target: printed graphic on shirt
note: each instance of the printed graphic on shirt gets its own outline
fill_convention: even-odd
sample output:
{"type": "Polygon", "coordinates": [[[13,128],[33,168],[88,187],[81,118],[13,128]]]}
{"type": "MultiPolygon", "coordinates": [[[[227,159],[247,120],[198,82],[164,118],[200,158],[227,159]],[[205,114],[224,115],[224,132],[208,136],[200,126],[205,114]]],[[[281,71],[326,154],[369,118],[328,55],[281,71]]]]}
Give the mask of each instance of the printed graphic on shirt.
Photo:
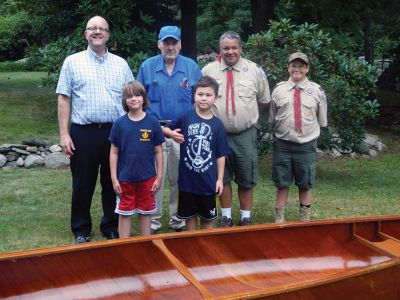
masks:
{"type": "Polygon", "coordinates": [[[186,167],[195,172],[200,173],[206,172],[212,165],[212,161],[210,161],[212,155],[212,151],[210,146],[212,139],[211,127],[207,124],[202,122],[203,123],[194,123],[189,125],[188,130],[188,137],[186,149],[187,157],[184,158],[186,167]]]}
{"type": "Polygon", "coordinates": [[[216,208],[215,208],[211,210],[210,211],[211,218],[212,217],[216,216],[216,208]]]}
{"type": "Polygon", "coordinates": [[[149,142],[150,140],[150,134],[148,134],[152,132],[152,130],[150,129],[140,129],[141,135],[140,141],[142,141],[149,142]]]}

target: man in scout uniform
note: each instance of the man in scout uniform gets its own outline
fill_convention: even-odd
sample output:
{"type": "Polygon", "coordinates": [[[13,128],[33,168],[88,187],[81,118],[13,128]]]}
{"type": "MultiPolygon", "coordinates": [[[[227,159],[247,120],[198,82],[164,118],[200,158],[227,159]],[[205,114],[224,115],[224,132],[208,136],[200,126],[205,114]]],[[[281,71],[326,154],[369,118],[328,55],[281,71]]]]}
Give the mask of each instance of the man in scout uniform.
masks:
{"type": "Polygon", "coordinates": [[[275,207],[276,215],[275,223],[281,223],[285,221],[284,215],[290,186],[294,177],[299,192],[300,210],[300,221],[310,221],[310,209],[312,198],[312,188],[315,182],[316,158],[317,140],[320,134],[320,127],[327,127],[327,103],[325,93],[319,85],[308,80],[309,62],[308,58],[304,53],[296,52],[289,56],[287,69],[289,74],[289,80],[277,84],[273,91],[270,109],[269,122],[274,124],[275,139],[273,143],[272,178],[277,186],[275,207]]]}
{"type": "Polygon", "coordinates": [[[268,82],[262,69],[254,63],[241,57],[242,49],[240,36],[234,32],[224,32],[220,38],[220,56],[213,62],[205,66],[202,71],[203,75],[215,78],[219,84],[218,96],[212,110],[214,115],[221,119],[227,132],[231,153],[227,158],[225,163],[224,184],[223,192],[220,197],[221,212],[222,216],[220,227],[234,226],[231,215],[232,197],[231,181],[234,180],[238,186],[238,195],[240,203],[240,220],[239,225],[251,225],[251,212],[253,196],[253,190],[257,182],[257,143],[255,126],[259,117],[258,105],[262,104],[264,108],[270,101],[270,94],[268,82]]]}

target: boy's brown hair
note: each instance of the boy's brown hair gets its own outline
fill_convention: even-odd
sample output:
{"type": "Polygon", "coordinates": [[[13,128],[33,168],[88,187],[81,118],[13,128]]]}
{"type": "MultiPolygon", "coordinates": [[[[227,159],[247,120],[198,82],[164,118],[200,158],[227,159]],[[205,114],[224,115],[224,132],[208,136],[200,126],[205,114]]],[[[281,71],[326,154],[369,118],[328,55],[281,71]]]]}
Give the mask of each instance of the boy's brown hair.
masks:
{"type": "Polygon", "coordinates": [[[216,97],[218,96],[218,92],[219,86],[218,82],[213,78],[208,76],[202,76],[197,82],[194,87],[194,93],[196,93],[198,88],[201,87],[201,88],[208,87],[212,88],[216,97]]]}
{"type": "Polygon", "coordinates": [[[122,102],[123,109],[127,112],[129,112],[129,109],[127,104],[126,101],[129,97],[136,96],[142,96],[143,98],[143,104],[142,109],[144,112],[148,104],[148,100],[146,95],[146,91],[144,87],[139,81],[135,80],[131,81],[124,85],[123,89],[122,102]]]}

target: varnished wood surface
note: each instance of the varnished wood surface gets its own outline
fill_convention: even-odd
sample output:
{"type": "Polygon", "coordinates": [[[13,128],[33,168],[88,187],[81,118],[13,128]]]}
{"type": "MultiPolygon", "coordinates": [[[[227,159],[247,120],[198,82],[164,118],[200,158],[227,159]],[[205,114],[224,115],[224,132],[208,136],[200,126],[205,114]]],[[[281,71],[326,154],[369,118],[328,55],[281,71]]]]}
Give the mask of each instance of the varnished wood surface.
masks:
{"type": "Polygon", "coordinates": [[[350,219],[325,220],[303,223],[273,224],[201,231],[191,233],[165,234],[112,241],[12,253],[0,254],[0,299],[230,299],[390,299],[400,299],[400,221],[400,216],[350,219]]]}

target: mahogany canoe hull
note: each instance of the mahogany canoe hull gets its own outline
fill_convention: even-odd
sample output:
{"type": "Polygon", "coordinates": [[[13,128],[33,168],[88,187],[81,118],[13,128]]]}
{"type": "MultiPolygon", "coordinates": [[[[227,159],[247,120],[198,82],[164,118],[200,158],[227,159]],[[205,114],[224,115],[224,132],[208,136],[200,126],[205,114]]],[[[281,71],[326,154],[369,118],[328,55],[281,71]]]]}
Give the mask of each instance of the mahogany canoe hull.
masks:
{"type": "Polygon", "coordinates": [[[319,220],[303,223],[269,224],[159,235],[27,251],[0,254],[0,299],[222,299],[295,299],[299,300],[330,299],[400,299],[400,216],[385,216],[347,219],[319,220]]]}

